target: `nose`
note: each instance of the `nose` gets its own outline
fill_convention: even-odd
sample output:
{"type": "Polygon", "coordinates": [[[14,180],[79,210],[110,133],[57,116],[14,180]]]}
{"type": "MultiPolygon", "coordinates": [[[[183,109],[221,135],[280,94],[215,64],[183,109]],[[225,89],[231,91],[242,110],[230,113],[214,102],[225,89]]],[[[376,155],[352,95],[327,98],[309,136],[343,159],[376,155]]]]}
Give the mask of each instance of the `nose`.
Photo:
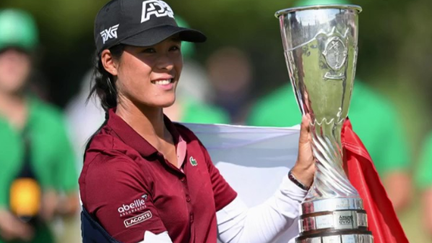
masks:
{"type": "Polygon", "coordinates": [[[168,55],[170,54],[161,54],[158,58],[156,64],[157,68],[161,70],[167,70],[169,71],[173,69],[174,67],[174,60],[168,55]]]}

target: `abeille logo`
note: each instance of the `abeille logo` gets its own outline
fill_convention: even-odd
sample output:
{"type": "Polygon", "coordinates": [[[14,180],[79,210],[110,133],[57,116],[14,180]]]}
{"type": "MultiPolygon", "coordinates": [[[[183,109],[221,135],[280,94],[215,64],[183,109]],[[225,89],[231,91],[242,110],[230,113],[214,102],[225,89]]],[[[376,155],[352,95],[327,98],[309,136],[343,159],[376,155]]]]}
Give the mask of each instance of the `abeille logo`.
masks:
{"type": "Polygon", "coordinates": [[[151,218],[152,218],[152,213],[149,211],[147,211],[141,214],[128,219],[124,220],[124,224],[126,228],[130,227],[137,224],[141,223],[151,218]]]}
{"type": "Polygon", "coordinates": [[[157,17],[163,17],[167,16],[173,18],[174,18],[174,13],[170,6],[166,3],[164,1],[158,0],[146,0],[148,1],[143,1],[142,7],[143,6],[142,12],[141,23],[148,21],[151,17],[153,14],[157,17]]]}
{"type": "Polygon", "coordinates": [[[145,200],[147,197],[146,193],[141,199],[137,199],[132,202],[133,203],[127,204],[122,204],[118,209],[119,214],[120,212],[120,216],[124,216],[129,214],[146,208],[145,200]]]}
{"type": "Polygon", "coordinates": [[[119,24],[113,26],[108,29],[106,29],[101,32],[100,32],[102,39],[104,45],[106,41],[110,39],[116,39],[117,37],[117,30],[119,26],[119,24]]]}
{"type": "Polygon", "coordinates": [[[339,216],[339,224],[342,225],[352,225],[353,220],[353,216],[352,215],[350,216],[341,216],[343,215],[339,216]]]}

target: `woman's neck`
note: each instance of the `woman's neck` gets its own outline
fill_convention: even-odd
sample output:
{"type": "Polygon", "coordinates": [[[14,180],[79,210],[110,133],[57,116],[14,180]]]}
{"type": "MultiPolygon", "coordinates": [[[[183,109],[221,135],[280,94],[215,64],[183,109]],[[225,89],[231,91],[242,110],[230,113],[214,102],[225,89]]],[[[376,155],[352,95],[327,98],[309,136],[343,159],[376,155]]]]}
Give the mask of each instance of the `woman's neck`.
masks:
{"type": "Polygon", "coordinates": [[[131,102],[121,102],[117,105],[116,114],[119,116],[134,129],[134,130],[158,149],[161,139],[165,140],[169,139],[171,135],[170,135],[165,126],[164,121],[163,109],[159,108],[137,107],[131,102]]]}

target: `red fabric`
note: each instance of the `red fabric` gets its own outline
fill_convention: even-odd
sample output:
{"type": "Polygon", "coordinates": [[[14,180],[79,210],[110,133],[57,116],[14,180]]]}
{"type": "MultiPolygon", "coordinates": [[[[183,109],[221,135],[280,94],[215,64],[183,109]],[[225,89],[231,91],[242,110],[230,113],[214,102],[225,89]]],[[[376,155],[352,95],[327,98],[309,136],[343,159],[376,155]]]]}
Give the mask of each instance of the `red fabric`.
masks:
{"type": "Polygon", "coordinates": [[[369,154],[359,138],[352,129],[351,122],[347,119],[342,129],[342,145],[344,149],[345,162],[344,166],[348,176],[352,184],[358,191],[364,203],[365,210],[367,211],[369,230],[372,231],[374,238],[374,243],[409,243],[400,224],[391,202],[388,197],[369,154]]]}

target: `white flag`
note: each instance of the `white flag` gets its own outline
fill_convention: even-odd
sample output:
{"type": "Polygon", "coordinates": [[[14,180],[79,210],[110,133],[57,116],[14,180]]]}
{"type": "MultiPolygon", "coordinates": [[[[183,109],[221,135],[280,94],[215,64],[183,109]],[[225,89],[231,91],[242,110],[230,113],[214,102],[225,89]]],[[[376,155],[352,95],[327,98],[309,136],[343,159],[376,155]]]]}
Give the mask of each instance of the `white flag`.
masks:
{"type": "MultiPolygon", "coordinates": [[[[280,185],[281,179],[286,176],[289,170],[294,164],[297,158],[299,133],[300,126],[288,128],[259,127],[205,124],[183,124],[193,131],[198,137],[207,149],[214,163],[226,180],[237,192],[239,197],[250,207],[260,204],[273,195],[280,185]]],[[[293,242],[293,238],[298,235],[298,224],[294,223],[291,228],[278,238],[277,243],[282,243],[293,242]]]]}

